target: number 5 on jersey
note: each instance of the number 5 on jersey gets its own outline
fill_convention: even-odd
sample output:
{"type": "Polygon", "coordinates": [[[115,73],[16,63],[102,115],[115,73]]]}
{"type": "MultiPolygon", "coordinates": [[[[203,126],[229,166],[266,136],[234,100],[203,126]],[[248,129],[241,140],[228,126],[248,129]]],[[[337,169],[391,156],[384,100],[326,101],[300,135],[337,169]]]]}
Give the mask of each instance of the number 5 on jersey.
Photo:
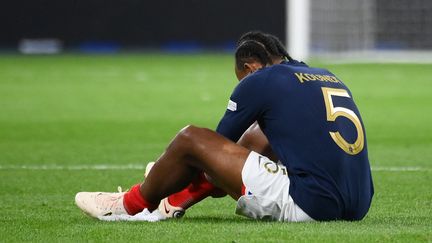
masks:
{"type": "Polygon", "coordinates": [[[332,96],[335,96],[351,98],[347,91],[343,89],[339,89],[323,87],[322,88],[323,95],[326,108],[327,121],[335,122],[337,118],[341,116],[346,118],[350,120],[355,126],[357,133],[357,138],[355,142],[351,144],[346,141],[341,135],[338,131],[334,132],[328,132],[334,141],[342,150],[351,155],[355,155],[361,152],[364,146],[364,135],[362,126],[360,121],[357,115],[351,110],[344,107],[335,107],[333,103],[332,96]]]}

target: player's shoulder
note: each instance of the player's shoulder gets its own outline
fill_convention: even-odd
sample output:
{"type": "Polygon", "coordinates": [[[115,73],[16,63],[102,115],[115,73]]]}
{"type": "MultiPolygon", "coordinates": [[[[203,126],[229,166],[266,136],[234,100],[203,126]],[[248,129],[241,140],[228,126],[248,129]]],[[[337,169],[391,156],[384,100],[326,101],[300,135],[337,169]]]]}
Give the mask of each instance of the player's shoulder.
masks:
{"type": "Polygon", "coordinates": [[[289,72],[293,73],[300,72],[307,72],[316,73],[331,74],[329,73],[331,72],[324,68],[314,67],[312,67],[303,62],[301,62],[296,60],[293,60],[289,61],[284,61],[280,64],[271,66],[275,73],[276,72],[289,72]]]}

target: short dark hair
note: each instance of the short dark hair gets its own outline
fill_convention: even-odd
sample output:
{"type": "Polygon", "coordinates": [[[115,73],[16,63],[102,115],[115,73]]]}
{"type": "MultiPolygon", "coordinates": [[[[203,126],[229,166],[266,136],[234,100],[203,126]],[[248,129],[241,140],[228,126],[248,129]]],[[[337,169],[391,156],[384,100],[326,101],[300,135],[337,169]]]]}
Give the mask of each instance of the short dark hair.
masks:
{"type": "Polygon", "coordinates": [[[251,31],[242,35],[239,39],[237,43],[236,58],[236,64],[239,69],[243,69],[244,62],[254,59],[264,65],[271,64],[271,58],[279,57],[283,59],[293,60],[289,55],[280,40],[276,36],[258,31],[251,31]]]}

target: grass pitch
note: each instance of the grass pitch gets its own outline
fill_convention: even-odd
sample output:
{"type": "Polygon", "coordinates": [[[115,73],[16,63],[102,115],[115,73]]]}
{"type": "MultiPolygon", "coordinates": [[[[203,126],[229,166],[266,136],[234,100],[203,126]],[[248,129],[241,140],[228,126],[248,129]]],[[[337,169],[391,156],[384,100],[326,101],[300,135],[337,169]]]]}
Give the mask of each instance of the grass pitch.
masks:
{"type": "Polygon", "coordinates": [[[432,242],[432,214],[432,65],[376,64],[338,65],[314,64],[331,70],[350,87],[365,123],[376,193],[369,214],[361,222],[294,223],[259,222],[234,215],[235,202],[229,198],[207,199],[190,209],[183,219],[156,223],[134,222],[100,222],[84,215],[74,204],[74,194],[79,191],[115,191],[118,184],[126,188],[142,179],[145,165],[163,152],[167,144],[179,129],[188,124],[214,128],[224,112],[230,94],[236,83],[231,56],[221,55],[171,56],[165,55],[128,55],[106,56],[67,55],[59,56],[22,56],[0,55],[0,206],[2,213],[0,220],[0,241],[10,242],[33,241],[98,241],[245,242],[327,241],[331,242],[350,241],[404,241],[432,242]]]}

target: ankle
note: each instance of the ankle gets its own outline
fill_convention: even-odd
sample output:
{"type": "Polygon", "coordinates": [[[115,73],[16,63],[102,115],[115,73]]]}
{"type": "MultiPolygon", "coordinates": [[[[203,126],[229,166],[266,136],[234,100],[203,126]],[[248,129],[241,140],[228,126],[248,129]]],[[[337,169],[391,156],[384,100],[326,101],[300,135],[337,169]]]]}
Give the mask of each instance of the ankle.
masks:
{"type": "Polygon", "coordinates": [[[144,198],[141,194],[140,189],[141,184],[135,184],[124,196],[123,203],[124,207],[128,214],[133,215],[134,215],[140,212],[146,208],[150,211],[152,211],[157,208],[158,205],[156,204],[151,203],[144,198]]]}

